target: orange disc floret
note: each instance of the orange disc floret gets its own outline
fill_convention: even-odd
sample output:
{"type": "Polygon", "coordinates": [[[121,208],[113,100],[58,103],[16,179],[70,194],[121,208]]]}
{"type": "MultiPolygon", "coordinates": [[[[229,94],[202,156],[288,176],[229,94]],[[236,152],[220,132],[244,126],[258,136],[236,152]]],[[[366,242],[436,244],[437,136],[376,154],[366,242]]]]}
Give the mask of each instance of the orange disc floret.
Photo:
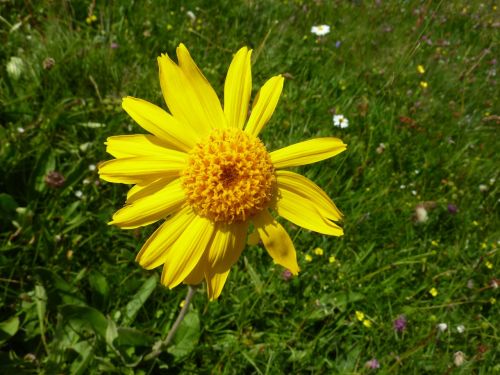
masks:
{"type": "Polygon", "coordinates": [[[270,157],[263,143],[257,138],[250,136],[239,129],[231,128],[229,129],[215,129],[206,140],[197,144],[190,153],[187,168],[183,171],[182,181],[183,187],[186,193],[188,202],[198,214],[215,222],[231,223],[237,221],[243,221],[266,208],[272,197],[276,181],[274,170],[270,157]]]}

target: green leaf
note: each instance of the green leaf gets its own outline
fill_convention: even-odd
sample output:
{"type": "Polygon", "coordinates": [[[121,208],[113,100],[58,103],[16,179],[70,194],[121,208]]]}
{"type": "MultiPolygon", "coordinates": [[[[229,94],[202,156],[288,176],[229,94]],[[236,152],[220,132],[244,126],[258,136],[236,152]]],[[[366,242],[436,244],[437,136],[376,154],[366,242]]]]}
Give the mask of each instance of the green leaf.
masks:
{"type": "Polygon", "coordinates": [[[200,321],[198,312],[196,310],[192,310],[186,314],[179,327],[173,339],[173,344],[166,350],[177,358],[182,358],[192,352],[198,343],[200,336],[200,321]]]}
{"type": "Polygon", "coordinates": [[[114,340],[118,337],[118,333],[116,324],[112,319],[108,319],[108,322],[106,330],[106,334],[105,338],[106,342],[110,347],[114,348],[114,343],[113,345],[114,340]]]}
{"type": "Polygon", "coordinates": [[[47,302],[47,295],[45,289],[42,285],[35,285],[35,301],[38,319],[41,333],[42,337],[44,336],[45,332],[45,317],[47,302]]]}
{"type": "Polygon", "coordinates": [[[116,346],[134,346],[132,347],[140,346],[144,346],[149,347],[154,343],[154,338],[136,329],[124,327],[119,327],[117,330],[118,336],[115,342],[116,346]]]}
{"type": "Polygon", "coordinates": [[[19,207],[17,203],[11,195],[4,193],[0,193],[0,216],[3,220],[7,218],[11,215],[15,215],[16,208],[19,207]]]}
{"type": "Polygon", "coordinates": [[[101,307],[105,305],[108,300],[110,289],[107,280],[99,271],[91,270],[88,276],[88,280],[91,288],[94,292],[94,296],[96,300],[96,304],[101,307]]]}
{"type": "Polygon", "coordinates": [[[76,375],[85,374],[87,368],[91,361],[93,357],[94,350],[94,346],[88,341],[81,341],[73,346],[73,349],[79,353],[80,358],[73,362],[71,366],[70,371],[71,375],[76,375]]]}
{"type": "Polygon", "coordinates": [[[19,319],[17,316],[13,316],[7,320],[0,323],[0,344],[2,344],[16,334],[19,328],[19,319]]]}
{"type": "Polygon", "coordinates": [[[263,284],[258,274],[248,261],[246,257],[244,255],[244,262],[250,276],[251,280],[255,287],[256,292],[260,294],[261,293],[263,288],[263,284]]]}
{"type": "Polygon", "coordinates": [[[122,325],[126,326],[130,325],[134,320],[136,316],[140,309],[144,304],[154,290],[158,282],[158,276],[159,275],[155,274],[147,279],[145,283],[141,287],[138,292],[134,295],[127,305],[126,305],[122,321],[122,325]]]}
{"type": "Polygon", "coordinates": [[[99,311],[93,308],[88,306],[70,305],[65,305],[60,308],[60,312],[65,319],[75,321],[82,323],[82,327],[88,327],[102,338],[105,339],[108,325],[108,322],[105,316],[99,311]]]}

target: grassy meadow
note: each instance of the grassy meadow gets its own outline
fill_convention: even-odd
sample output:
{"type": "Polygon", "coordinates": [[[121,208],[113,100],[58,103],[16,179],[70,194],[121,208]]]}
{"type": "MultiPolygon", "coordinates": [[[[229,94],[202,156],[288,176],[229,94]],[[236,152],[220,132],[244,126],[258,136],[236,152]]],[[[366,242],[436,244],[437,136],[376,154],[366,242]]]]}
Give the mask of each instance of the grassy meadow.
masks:
{"type": "Polygon", "coordinates": [[[494,1],[329,1],[325,0],[165,1],[30,1],[6,0],[0,2],[0,332],[0,374],[154,374],[158,373],[207,374],[500,374],[499,252],[500,244],[498,126],[500,121],[497,74],[499,13],[494,1]],[[134,260],[139,249],[158,224],[130,231],[107,225],[115,211],[123,206],[128,186],[99,181],[96,165],[107,158],[104,141],[112,135],[145,133],[121,108],[121,98],[130,94],[166,108],[160,88],[156,58],[163,52],[172,56],[182,41],[221,98],[225,75],[233,54],[244,45],[252,48],[253,94],[271,75],[285,74],[284,91],[273,117],[260,136],[270,151],[310,138],[330,136],[341,138],[349,148],[337,157],[295,169],[320,185],[344,213],[344,237],[330,237],[305,230],[281,220],[296,245],[301,274],[292,278],[271,260],[262,245],[248,245],[232,272],[218,301],[208,302],[204,285],[197,290],[189,311],[171,345],[155,359],[147,358],[154,344],[166,336],[186,295],[186,285],[169,291],[159,283],[160,270],[144,271],[134,260]],[[311,26],[330,25],[330,32],[320,37],[311,32],[311,26]],[[342,114],[349,120],[348,127],[335,126],[332,116],[342,114]]]}

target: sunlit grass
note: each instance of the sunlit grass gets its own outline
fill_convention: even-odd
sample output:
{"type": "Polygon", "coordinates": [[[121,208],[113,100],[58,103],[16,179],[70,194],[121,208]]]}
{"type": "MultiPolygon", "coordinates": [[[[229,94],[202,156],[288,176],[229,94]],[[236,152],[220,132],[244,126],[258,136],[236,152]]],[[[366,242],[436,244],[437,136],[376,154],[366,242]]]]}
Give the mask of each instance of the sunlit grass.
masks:
{"type": "Polygon", "coordinates": [[[155,2],[98,4],[92,12],[97,20],[88,24],[90,1],[52,3],[4,2],[0,5],[2,48],[0,52],[0,243],[0,372],[12,373],[14,368],[51,373],[152,373],[168,368],[174,373],[371,373],[443,373],[454,367],[461,373],[491,373],[498,370],[498,240],[498,164],[496,130],[498,126],[496,12],[489,3],[443,2],[424,5],[390,2],[373,3],[276,1],[254,2],[155,2]],[[335,135],[349,145],[343,155],[299,170],[324,188],[345,214],[344,237],[332,239],[285,224],[295,243],[302,272],[291,279],[272,263],[261,246],[249,246],[233,269],[219,302],[208,303],[204,289],[196,294],[191,310],[171,349],[152,362],[141,359],[172,325],[186,292],[181,288],[171,292],[158,285],[157,272],[143,271],[134,261],[135,255],[153,228],[125,231],[105,225],[123,201],[127,188],[99,181],[94,166],[106,158],[103,141],[113,134],[137,133],[139,129],[120,107],[122,96],[133,95],[164,106],[157,78],[156,56],[163,52],[172,54],[179,42],[184,42],[219,94],[232,53],[245,44],[254,49],[254,90],[270,76],[283,73],[287,79],[279,107],[261,137],[271,150],[313,137],[335,135]],[[58,171],[65,179],[59,188],[45,182],[50,171],[58,171]],[[330,33],[319,37],[310,32],[312,25],[330,24],[330,33]],[[334,127],[333,114],[342,114],[350,121],[347,128],[334,127]],[[12,57],[20,58],[19,75],[6,68],[12,57]],[[392,322],[403,314],[406,320],[405,330],[396,331],[392,322]],[[457,367],[457,352],[464,354],[466,360],[457,367]],[[55,61],[50,69],[44,61],[50,57],[55,61]]]}

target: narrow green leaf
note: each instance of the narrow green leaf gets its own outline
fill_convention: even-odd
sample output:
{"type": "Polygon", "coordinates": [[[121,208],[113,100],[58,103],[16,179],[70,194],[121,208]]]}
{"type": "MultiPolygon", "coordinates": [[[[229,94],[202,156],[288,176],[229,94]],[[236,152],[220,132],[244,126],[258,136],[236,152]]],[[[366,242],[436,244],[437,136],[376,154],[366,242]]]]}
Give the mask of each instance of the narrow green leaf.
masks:
{"type": "Polygon", "coordinates": [[[139,290],[132,298],[126,306],[123,316],[122,323],[125,327],[126,326],[130,325],[134,320],[136,316],[140,309],[144,304],[154,290],[158,282],[158,278],[157,274],[155,274],[147,279],[145,283],[141,287],[139,290]]]}
{"type": "Polygon", "coordinates": [[[40,331],[43,344],[47,350],[47,344],[45,340],[45,317],[47,301],[47,296],[45,288],[41,285],[35,285],[35,301],[37,314],[40,327],[40,331]]]}
{"type": "Polygon", "coordinates": [[[244,262],[250,276],[251,280],[255,287],[255,289],[259,294],[261,293],[263,288],[263,284],[258,274],[247,259],[248,258],[244,257],[244,262]]]}

